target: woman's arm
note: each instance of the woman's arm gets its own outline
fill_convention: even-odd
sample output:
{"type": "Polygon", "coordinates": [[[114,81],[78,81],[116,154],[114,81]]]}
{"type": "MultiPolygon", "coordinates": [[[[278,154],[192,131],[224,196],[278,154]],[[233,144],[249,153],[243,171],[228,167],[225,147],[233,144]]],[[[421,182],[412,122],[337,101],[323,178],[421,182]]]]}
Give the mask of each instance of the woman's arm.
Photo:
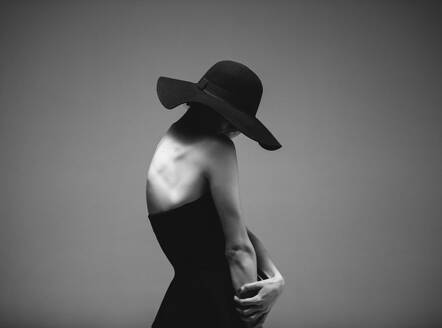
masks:
{"type": "Polygon", "coordinates": [[[206,174],[209,184],[213,199],[219,215],[225,238],[225,255],[229,266],[234,289],[239,293],[239,288],[244,284],[257,281],[257,263],[256,254],[252,243],[249,238],[243,219],[240,206],[239,191],[239,183],[237,159],[234,143],[228,138],[217,138],[209,149],[207,170],[206,174]]]}
{"type": "Polygon", "coordinates": [[[239,246],[235,249],[226,250],[226,257],[229,265],[233,286],[236,292],[236,295],[240,295],[240,287],[247,283],[254,282],[257,280],[256,275],[256,256],[251,243],[248,246],[246,241],[244,246],[239,246]]]}
{"type": "Polygon", "coordinates": [[[236,308],[237,310],[248,327],[257,327],[263,324],[268,314],[283,290],[285,283],[284,279],[281,274],[272,261],[262,242],[258,239],[259,238],[248,229],[247,230],[249,237],[256,251],[258,268],[258,273],[263,273],[263,280],[245,284],[240,290],[240,295],[233,298],[237,304],[236,308]]]}
{"type": "Polygon", "coordinates": [[[251,232],[249,228],[246,227],[249,238],[252,243],[256,253],[257,259],[257,263],[258,273],[260,272],[264,273],[265,277],[261,277],[264,279],[269,278],[273,278],[281,281],[283,285],[284,281],[283,277],[271,259],[268,253],[263,244],[254,233],[251,232]]]}

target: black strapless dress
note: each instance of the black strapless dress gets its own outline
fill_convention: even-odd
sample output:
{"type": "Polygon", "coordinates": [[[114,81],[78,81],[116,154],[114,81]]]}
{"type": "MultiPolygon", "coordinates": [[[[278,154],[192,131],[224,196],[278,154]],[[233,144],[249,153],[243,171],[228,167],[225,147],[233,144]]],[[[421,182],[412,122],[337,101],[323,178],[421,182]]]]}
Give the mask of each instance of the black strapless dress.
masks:
{"type": "Polygon", "coordinates": [[[234,296],[235,292],[232,282],[228,263],[224,254],[225,241],[220,219],[210,192],[209,191],[196,200],[173,209],[157,213],[148,214],[149,220],[161,248],[174,269],[174,276],[168,287],[151,327],[156,328],[176,328],[180,327],[205,328],[246,328],[235,308],[234,296]]]}

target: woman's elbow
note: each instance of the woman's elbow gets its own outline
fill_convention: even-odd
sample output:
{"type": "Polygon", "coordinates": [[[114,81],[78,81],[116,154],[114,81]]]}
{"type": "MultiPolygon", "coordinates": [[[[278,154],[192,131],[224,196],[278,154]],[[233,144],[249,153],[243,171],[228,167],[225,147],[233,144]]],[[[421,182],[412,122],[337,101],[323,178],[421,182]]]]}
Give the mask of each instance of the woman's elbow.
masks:
{"type": "Polygon", "coordinates": [[[229,245],[225,250],[225,255],[228,261],[240,261],[242,258],[247,257],[251,257],[255,258],[256,256],[255,250],[252,243],[250,241],[245,241],[241,243],[237,243],[233,245],[229,245]]]}

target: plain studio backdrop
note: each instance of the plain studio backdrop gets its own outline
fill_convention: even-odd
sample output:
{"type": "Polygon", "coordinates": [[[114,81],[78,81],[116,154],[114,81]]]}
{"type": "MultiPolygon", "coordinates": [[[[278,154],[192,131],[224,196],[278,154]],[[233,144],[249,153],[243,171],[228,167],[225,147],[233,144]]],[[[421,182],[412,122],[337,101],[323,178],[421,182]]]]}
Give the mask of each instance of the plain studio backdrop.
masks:
{"type": "Polygon", "coordinates": [[[0,327],[149,327],[174,272],[159,247],[147,218],[145,187],[147,168],[157,143],[169,125],[184,113],[184,105],[171,112],[162,108],[155,91],[157,77],[164,75],[196,82],[209,67],[219,60],[230,59],[245,63],[258,73],[265,87],[258,115],[284,146],[272,153],[242,135],[234,139],[239,159],[241,203],[247,225],[261,238],[286,280],[286,288],[269,315],[265,328],[442,327],[442,185],[441,181],[442,153],[442,7],[440,2],[414,1],[162,1],[2,1],[0,9],[0,168],[1,172],[0,213],[0,327]]]}

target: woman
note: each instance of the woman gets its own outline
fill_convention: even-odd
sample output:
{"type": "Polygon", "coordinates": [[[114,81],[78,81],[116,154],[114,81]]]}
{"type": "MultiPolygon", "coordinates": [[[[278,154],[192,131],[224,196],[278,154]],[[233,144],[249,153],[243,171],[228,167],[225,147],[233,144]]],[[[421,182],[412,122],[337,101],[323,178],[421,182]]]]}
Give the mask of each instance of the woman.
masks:
{"type": "Polygon", "coordinates": [[[261,327],[268,313],[283,289],[284,279],[271,260],[259,239],[245,226],[240,207],[236,151],[232,139],[242,132],[268,150],[280,149],[281,145],[265,126],[255,117],[262,93],[262,85],[257,75],[244,65],[233,61],[220,61],[210,68],[198,83],[163,77],[158,79],[157,90],[160,101],[168,110],[183,104],[190,106],[185,114],[169,128],[158,144],[149,167],[147,176],[146,195],[149,220],[160,245],[174,269],[175,275],[167,290],[153,323],[152,328],[185,327],[261,327]]]}

